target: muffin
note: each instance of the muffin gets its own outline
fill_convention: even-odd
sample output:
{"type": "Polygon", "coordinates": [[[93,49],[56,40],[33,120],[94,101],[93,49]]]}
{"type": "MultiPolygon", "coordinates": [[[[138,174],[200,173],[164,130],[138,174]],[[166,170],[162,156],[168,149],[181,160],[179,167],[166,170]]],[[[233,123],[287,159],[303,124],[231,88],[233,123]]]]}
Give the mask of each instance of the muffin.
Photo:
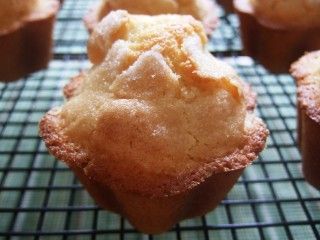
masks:
{"type": "Polygon", "coordinates": [[[234,10],[233,4],[233,0],[218,0],[217,2],[224,8],[226,12],[233,12],[234,10]]]}
{"type": "Polygon", "coordinates": [[[294,63],[291,68],[291,72],[297,83],[297,102],[298,124],[298,143],[300,147],[302,155],[302,167],[304,175],[307,181],[315,187],[319,189],[320,187],[320,177],[319,173],[320,169],[320,160],[319,155],[320,141],[320,51],[316,51],[307,54],[294,63]]]}
{"type": "Polygon", "coordinates": [[[52,36],[52,32],[56,14],[59,8],[59,2],[56,0],[25,0],[21,1],[17,0],[6,0],[0,2],[0,17],[1,21],[0,26],[0,50],[1,54],[0,59],[0,81],[8,81],[15,80],[27,74],[46,67],[51,57],[52,36]]]}
{"type": "Polygon", "coordinates": [[[84,19],[85,25],[90,33],[100,20],[107,15],[110,11],[117,10],[121,9],[126,10],[130,13],[135,14],[158,15],[161,14],[178,14],[191,15],[195,18],[199,20],[203,23],[207,33],[210,34],[215,27],[216,27],[218,22],[218,18],[216,14],[216,7],[213,0],[145,0],[138,0],[139,3],[129,0],[100,0],[100,3],[90,10],[84,19]]]}
{"type": "Polygon", "coordinates": [[[40,133],[48,149],[54,156],[63,161],[73,170],[90,194],[101,207],[120,214],[125,217],[139,230],[146,233],[158,233],[168,230],[180,220],[202,215],[216,207],[235,183],[242,172],[257,156],[264,146],[268,132],[263,122],[252,113],[255,103],[255,96],[251,89],[238,77],[232,68],[212,56],[205,48],[207,40],[202,24],[190,16],[174,15],[160,15],[156,16],[132,15],[125,11],[119,10],[111,13],[100,22],[91,35],[88,45],[88,56],[94,67],[72,79],[64,91],[68,100],[65,104],[48,112],[40,122],[40,133]]]}
{"type": "Polygon", "coordinates": [[[296,0],[234,0],[235,9],[239,16],[240,20],[240,25],[241,35],[245,53],[257,60],[269,70],[276,73],[288,72],[291,63],[301,56],[306,51],[312,51],[320,48],[320,1],[296,0]]]}

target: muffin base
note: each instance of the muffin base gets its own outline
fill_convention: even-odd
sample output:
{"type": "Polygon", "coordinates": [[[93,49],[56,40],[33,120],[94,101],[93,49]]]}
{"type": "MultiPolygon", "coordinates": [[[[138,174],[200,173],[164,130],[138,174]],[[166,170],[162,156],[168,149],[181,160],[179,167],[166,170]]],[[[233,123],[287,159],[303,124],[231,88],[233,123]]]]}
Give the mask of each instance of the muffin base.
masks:
{"type": "Polygon", "coordinates": [[[306,51],[312,51],[320,48],[320,27],[307,29],[276,29],[262,25],[254,14],[254,11],[248,0],[234,0],[234,7],[240,19],[240,26],[241,36],[245,54],[257,60],[269,70],[276,73],[280,73],[289,72],[290,64],[303,54],[306,51]]]}
{"type": "Polygon", "coordinates": [[[320,173],[319,175],[320,167],[319,145],[320,141],[320,124],[314,120],[310,118],[304,109],[299,108],[298,111],[299,118],[298,127],[298,132],[299,144],[303,160],[302,163],[302,169],[305,179],[312,185],[318,189],[320,189],[320,173]]]}
{"type": "Polygon", "coordinates": [[[219,203],[234,185],[244,169],[227,172],[219,173],[212,176],[198,186],[189,191],[172,196],[152,198],[138,194],[119,190],[111,189],[108,186],[99,184],[98,182],[88,177],[81,168],[76,168],[72,167],[73,171],[98,205],[103,208],[119,214],[126,217],[133,226],[142,232],[150,234],[157,234],[168,230],[178,222],[184,219],[200,216],[217,207],[219,203]]]}
{"type": "Polygon", "coordinates": [[[10,29],[2,30],[0,33],[0,53],[1,51],[0,60],[0,81],[6,82],[16,80],[28,74],[46,67],[52,56],[51,50],[52,46],[52,33],[55,20],[55,16],[59,8],[59,2],[55,0],[50,0],[50,9],[47,10],[47,14],[43,16],[40,14],[36,14],[25,20],[21,23],[14,26],[10,29]]]}

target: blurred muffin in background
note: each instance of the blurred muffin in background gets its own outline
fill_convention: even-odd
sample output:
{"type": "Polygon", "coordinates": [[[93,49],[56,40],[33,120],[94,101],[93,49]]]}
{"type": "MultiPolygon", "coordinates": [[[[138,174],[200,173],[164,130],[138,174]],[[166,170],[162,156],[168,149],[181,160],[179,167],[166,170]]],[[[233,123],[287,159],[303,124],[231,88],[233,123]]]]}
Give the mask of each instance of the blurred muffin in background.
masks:
{"type": "Polygon", "coordinates": [[[227,13],[232,12],[234,12],[233,0],[217,0],[218,4],[222,6],[227,13]]]}
{"type": "Polygon", "coordinates": [[[51,57],[52,37],[53,27],[56,14],[59,8],[59,4],[58,0],[4,0],[0,2],[0,59],[0,81],[10,81],[15,80],[27,74],[38,70],[42,68],[46,67],[51,57]]]}
{"type": "Polygon", "coordinates": [[[116,10],[122,9],[127,11],[133,14],[156,15],[163,14],[171,14],[192,15],[195,19],[200,20],[203,24],[207,33],[210,34],[218,24],[218,18],[216,14],[216,6],[213,0],[139,0],[135,1],[129,0],[101,0],[99,4],[92,8],[85,17],[84,20],[86,26],[89,32],[91,32],[98,22],[111,11],[116,10]]]}
{"type": "Polygon", "coordinates": [[[288,72],[291,63],[301,56],[306,51],[312,51],[320,48],[320,0],[234,0],[235,9],[240,18],[240,25],[241,35],[245,53],[257,60],[268,69],[273,72],[288,72]]]}

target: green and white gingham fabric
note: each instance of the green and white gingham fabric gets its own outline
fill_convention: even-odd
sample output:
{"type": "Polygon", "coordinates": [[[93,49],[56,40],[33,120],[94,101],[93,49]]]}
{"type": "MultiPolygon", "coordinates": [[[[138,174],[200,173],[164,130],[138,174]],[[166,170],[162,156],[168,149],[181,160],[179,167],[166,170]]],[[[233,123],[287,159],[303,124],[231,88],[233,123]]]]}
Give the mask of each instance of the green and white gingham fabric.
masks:
{"type": "Polygon", "coordinates": [[[301,173],[301,157],[296,146],[296,133],[295,86],[292,78],[288,75],[272,75],[249,58],[240,55],[241,43],[238,32],[238,21],[235,15],[225,15],[220,8],[221,22],[219,28],[213,33],[208,47],[213,54],[228,61],[253,87],[258,94],[258,105],[257,112],[267,124],[271,132],[267,147],[253,165],[247,168],[239,181],[215,210],[202,217],[183,221],[170,231],[160,235],[150,236],[138,233],[128,222],[117,215],[101,209],[97,206],[72,173],[65,165],[50,156],[38,135],[38,122],[42,115],[52,107],[60,105],[63,101],[61,89],[70,78],[90,66],[86,56],[86,43],[88,35],[82,22],[82,17],[95,0],[65,0],[65,4],[60,11],[54,33],[54,58],[47,69],[28,76],[16,82],[5,84],[0,82],[0,239],[152,239],[214,240],[223,239],[280,239],[318,239],[320,232],[320,192],[305,182],[301,173]]]}

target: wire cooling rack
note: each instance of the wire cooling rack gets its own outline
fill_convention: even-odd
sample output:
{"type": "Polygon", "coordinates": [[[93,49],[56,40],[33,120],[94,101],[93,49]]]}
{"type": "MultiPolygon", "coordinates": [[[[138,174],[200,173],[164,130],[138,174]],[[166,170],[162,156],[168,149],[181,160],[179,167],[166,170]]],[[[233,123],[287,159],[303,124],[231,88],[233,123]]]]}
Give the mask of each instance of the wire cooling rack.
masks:
{"type": "Polygon", "coordinates": [[[38,134],[38,121],[47,110],[54,106],[60,105],[63,101],[61,89],[68,79],[89,66],[86,56],[86,43],[88,36],[80,19],[94,0],[66,0],[59,14],[54,35],[55,40],[54,57],[48,69],[38,72],[16,82],[6,84],[0,83],[0,239],[179,239],[287,239],[320,239],[320,192],[306,183],[301,174],[301,157],[296,146],[295,84],[289,75],[272,75],[248,58],[241,56],[241,42],[238,35],[238,21],[235,15],[224,15],[221,10],[221,26],[212,36],[209,48],[213,54],[230,62],[244,79],[250,82],[258,95],[258,113],[267,124],[271,134],[266,148],[252,166],[248,167],[233,189],[215,210],[202,217],[183,221],[171,230],[163,234],[155,236],[139,234],[125,219],[97,207],[93,201],[66,166],[49,155],[38,134]]]}

